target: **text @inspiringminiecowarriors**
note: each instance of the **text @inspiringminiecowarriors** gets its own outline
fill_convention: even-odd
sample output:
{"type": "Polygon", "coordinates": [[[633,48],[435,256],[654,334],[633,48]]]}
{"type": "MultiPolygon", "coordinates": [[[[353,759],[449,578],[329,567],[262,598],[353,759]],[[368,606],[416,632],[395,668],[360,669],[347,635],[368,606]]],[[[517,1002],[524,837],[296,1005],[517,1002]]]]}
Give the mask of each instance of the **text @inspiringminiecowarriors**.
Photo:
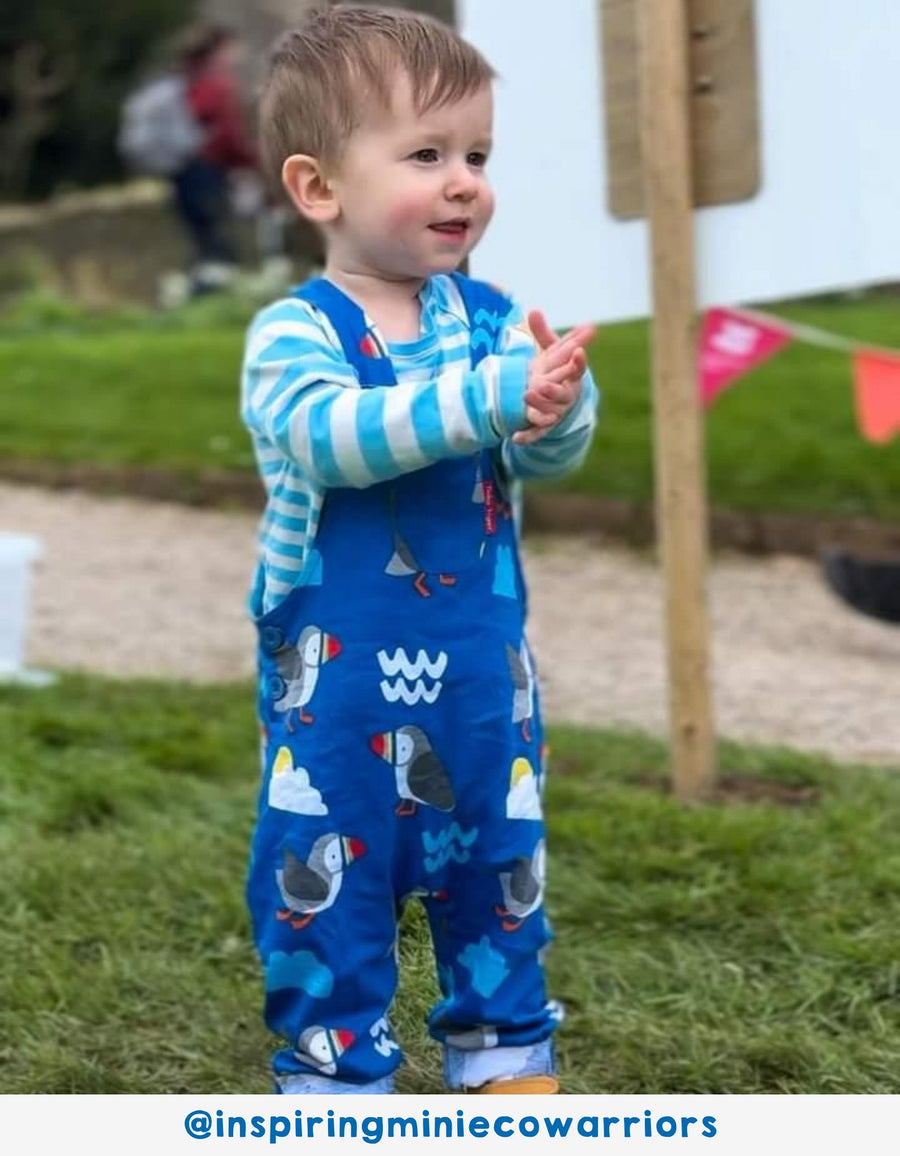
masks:
{"type": "Polygon", "coordinates": [[[284,1139],[358,1139],[374,1145],[385,1139],[396,1140],[483,1138],[491,1135],[505,1140],[516,1137],[558,1139],[573,1137],[605,1139],[638,1139],[659,1137],[673,1139],[715,1138],[717,1134],[717,1117],[656,1115],[647,1108],[641,1115],[507,1115],[468,1115],[460,1108],[451,1116],[424,1109],[416,1115],[368,1115],[338,1114],[331,1108],[323,1115],[311,1115],[298,1108],[292,1115],[227,1115],[219,1108],[214,1113],[204,1110],[191,1111],[184,1119],[184,1130],[192,1139],[261,1139],[271,1144],[284,1139]]]}

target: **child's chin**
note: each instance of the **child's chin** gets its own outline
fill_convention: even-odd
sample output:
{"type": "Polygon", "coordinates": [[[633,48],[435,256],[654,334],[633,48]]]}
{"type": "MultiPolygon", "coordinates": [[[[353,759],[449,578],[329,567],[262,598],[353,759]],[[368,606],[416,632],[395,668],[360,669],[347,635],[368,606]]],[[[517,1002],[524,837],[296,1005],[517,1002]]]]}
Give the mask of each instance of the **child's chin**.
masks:
{"type": "Polygon", "coordinates": [[[449,273],[453,272],[461,266],[468,255],[468,251],[457,254],[447,254],[442,257],[436,258],[430,263],[430,267],[427,276],[443,273],[449,273]]]}

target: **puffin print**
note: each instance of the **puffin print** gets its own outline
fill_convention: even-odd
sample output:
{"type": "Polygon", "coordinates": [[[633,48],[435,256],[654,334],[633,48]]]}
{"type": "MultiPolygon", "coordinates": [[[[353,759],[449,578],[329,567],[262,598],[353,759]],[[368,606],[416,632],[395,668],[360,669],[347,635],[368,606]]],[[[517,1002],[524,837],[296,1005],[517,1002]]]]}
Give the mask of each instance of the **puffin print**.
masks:
{"type": "Polygon", "coordinates": [[[533,667],[529,650],[524,637],[518,654],[511,645],[506,644],[506,656],[514,687],[512,722],[521,724],[521,729],[524,740],[529,744],[531,740],[530,721],[534,713],[534,701],[535,683],[533,667]]]}
{"type": "MultiPolygon", "coordinates": [[[[427,572],[419,564],[408,545],[395,529],[394,534],[394,546],[392,555],[385,569],[386,574],[397,577],[413,577],[413,586],[417,593],[424,598],[431,597],[432,592],[426,584],[427,572]]],[[[443,573],[438,575],[438,582],[444,586],[454,586],[457,580],[454,575],[443,573]]]]}
{"type": "Polygon", "coordinates": [[[341,1056],[355,1041],[355,1034],[347,1029],[326,1028],[319,1025],[315,1025],[304,1030],[300,1035],[297,1041],[295,1052],[298,1059],[328,1076],[333,1076],[337,1070],[337,1063],[341,1056]]]}
{"type": "Polygon", "coordinates": [[[478,504],[483,504],[485,500],[484,480],[480,454],[477,461],[475,482],[472,495],[472,502],[478,504]]]}
{"type": "Polygon", "coordinates": [[[448,901],[449,897],[449,892],[445,889],[430,889],[424,886],[417,886],[408,892],[404,893],[399,899],[397,903],[398,908],[401,912],[411,899],[418,899],[424,902],[427,898],[442,903],[448,901]]]}
{"type": "Polygon", "coordinates": [[[296,708],[301,722],[311,724],[315,718],[304,709],[312,698],[318,682],[320,667],[341,653],[341,646],[339,640],[315,625],[308,625],[301,631],[295,646],[283,645],[274,655],[279,674],[274,677],[272,688],[275,710],[286,713],[287,730],[292,731],[291,712],[296,708]]]}
{"type": "Polygon", "coordinates": [[[364,356],[377,359],[381,359],[387,356],[386,352],[381,348],[375,334],[372,330],[368,330],[359,343],[359,350],[364,356]]]}
{"type": "Polygon", "coordinates": [[[495,905],[495,913],[501,917],[501,925],[504,931],[517,931],[527,918],[540,906],[543,898],[545,874],[545,840],[538,840],[531,858],[521,857],[516,859],[510,872],[502,872],[499,877],[503,896],[503,905],[495,905]]]}
{"type": "Polygon", "coordinates": [[[415,815],[418,803],[446,812],[453,810],[456,800],[448,774],[432,748],[428,736],[419,728],[413,725],[406,725],[394,730],[374,735],[370,740],[370,749],[394,768],[398,793],[401,801],[396,809],[397,816],[415,815]]]}
{"type": "Polygon", "coordinates": [[[277,911],[277,919],[290,921],[291,927],[298,930],[306,926],[314,916],[334,905],[341,888],[344,868],[366,853],[367,848],[360,839],[330,833],[319,837],[313,845],[307,860],[303,862],[288,847],[283,850],[283,866],[276,870],[276,881],[285,907],[277,911]]]}

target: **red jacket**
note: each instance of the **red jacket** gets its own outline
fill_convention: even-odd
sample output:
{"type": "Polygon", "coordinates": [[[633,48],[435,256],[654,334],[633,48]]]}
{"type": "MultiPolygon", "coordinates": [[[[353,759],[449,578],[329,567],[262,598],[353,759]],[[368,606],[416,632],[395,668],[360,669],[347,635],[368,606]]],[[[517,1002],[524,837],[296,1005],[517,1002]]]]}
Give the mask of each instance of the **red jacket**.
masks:
{"type": "Polygon", "coordinates": [[[230,75],[222,71],[207,71],[199,74],[189,81],[187,92],[188,103],[194,116],[204,127],[207,134],[200,154],[205,160],[225,168],[257,167],[257,150],[246,132],[238,84],[230,75]]]}

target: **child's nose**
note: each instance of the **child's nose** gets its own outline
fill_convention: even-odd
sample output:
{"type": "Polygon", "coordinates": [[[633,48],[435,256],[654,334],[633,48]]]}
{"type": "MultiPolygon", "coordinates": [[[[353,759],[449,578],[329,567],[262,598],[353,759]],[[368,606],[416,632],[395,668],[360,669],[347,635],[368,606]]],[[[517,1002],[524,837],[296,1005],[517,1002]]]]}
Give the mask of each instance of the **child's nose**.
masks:
{"type": "Polygon", "coordinates": [[[477,195],[479,187],[479,179],[466,164],[455,166],[448,178],[446,189],[446,193],[449,199],[468,201],[472,200],[477,195]]]}

